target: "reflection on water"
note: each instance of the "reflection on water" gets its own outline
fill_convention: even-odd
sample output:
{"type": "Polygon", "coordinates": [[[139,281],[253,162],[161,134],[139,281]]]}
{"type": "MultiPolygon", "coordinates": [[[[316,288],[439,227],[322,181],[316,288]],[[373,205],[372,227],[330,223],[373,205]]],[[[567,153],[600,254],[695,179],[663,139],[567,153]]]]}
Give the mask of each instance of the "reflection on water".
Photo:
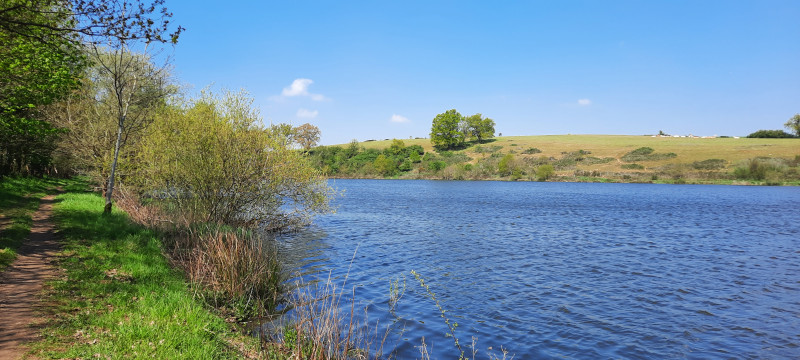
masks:
{"type": "Polygon", "coordinates": [[[433,358],[444,359],[457,356],[437,307],[409,274],[414,269],[425,277],[451,319],[460,323],[455,335],[466,345],[475,335],[481,359],[489,347],[510,349],[517,359],[566,357],[581,358],[732,358],[795,358],[800,356],[800,197],[800,188],[775,187],[677,186],[638,184],[600,184],[341,180],[331,183],[346,194],[337,200],[338,213],[319,218],[308,230],[279,237],[279,251],[296,276],[344,279],[346,275],[359,303],[370,309],[370,321],[386,326],[394,323],[398,358],[418,358],[423,335],[433,358]],[[389,310],[389,282],[406,276],[407,289],[392,315],[389,310]]]}

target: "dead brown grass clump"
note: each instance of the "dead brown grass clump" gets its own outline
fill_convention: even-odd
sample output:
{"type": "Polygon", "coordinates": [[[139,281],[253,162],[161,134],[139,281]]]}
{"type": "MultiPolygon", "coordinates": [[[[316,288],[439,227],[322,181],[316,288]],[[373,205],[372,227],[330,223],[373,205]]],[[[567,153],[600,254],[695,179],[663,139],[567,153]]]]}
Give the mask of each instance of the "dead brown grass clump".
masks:
{"type": "Polygon", "coordinates": [[[200,285],[195,293],[217,308],[228,310],[241,319],[257,316],[263,316],[273,312],[281,301],[283,290],[282,272],[274,250],[263,241],[245,233],[226,231],[215,227],[198,230],[188,230],[176,244],[172,253],[171,260],[186,272],[187,276],[192,283],[200,285]]]}
{"type": "Polygon", "coordinates": [[[144,226],[158,230],[162,233],[165,241],[165,254],[176,267],[182,269],[195,290],[195,294],[213,306],[239,319],[263,316],[273,312],[281,300],[283,292],[283,281],[281,268],[276,256],[276,251],[266,242],[246,232],[210,224],[198,224],[184,214],[168,212],[156,205],[143,205],[139,198],[129,192],[121,192],[116,205],[125,210],[134,221],[144,226]]]}

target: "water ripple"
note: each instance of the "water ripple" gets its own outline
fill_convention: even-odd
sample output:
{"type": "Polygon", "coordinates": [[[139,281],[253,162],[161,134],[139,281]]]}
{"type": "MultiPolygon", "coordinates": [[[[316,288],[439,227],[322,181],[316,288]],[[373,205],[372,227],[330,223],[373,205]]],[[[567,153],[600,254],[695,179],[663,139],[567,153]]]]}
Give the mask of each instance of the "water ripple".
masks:
{"type": "Polygon", "coordinates": [[[357,286],[356,298],[370,308],[370,320],[396,326],[394,343],[399,358],[417,358],[423,335],[434,359],[453,358],[454,345],[435,305],[409,274],[412,269],[422,274],[451,318],[460,323],[456,334],[464,345],[475,335],[480,355],[503,346],[520,358],[799,358],[800,354],[800,221],[800,189],[776,187],[675,186],[636,184],[593,184],[339,180],[332,185],[347,192],[345,197],[337,199],[338,213],[318,219],[314,228],[279,238],[279,252],[297,275],[342,278],[349,272],[348,284],[357,286]],[[388,312],[388,282],[405,275],[408,289],[392,315],[388,312]]]}

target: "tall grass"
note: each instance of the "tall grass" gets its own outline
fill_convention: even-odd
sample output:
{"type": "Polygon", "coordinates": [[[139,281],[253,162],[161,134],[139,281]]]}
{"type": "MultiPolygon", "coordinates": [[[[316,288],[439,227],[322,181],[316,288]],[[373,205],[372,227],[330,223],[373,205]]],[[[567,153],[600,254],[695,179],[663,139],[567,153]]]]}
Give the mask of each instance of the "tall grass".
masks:
{"type": "Polygon", "coordinates": [[[338,287],[329,277],[326,282],[298,285],[297,291],[293,292],[289,300],[290,310],[282,321],[278,332],[262,334],[262,343],[272,357],[282,359],[339,360],[362,359],[384,359],[384,345],[390,332],[389,328],[379,337],[379,325],[369,326],[366,307],[363,314],[357,314],[354,290],[345,296],[346,280],[338,287]]]}
{"type": "Polygon", "coordinates": [[[136,222],[159,231],[165,244],[165,252],[171,263],[183,271],[192,285],[196,295],[214,307],[240,320],[266,315],[273,312],[282,300],[284,280],[280,264],[276,256],[276,251],[266,242],[243,230],[207,223],[198,223],[188,213],[165,210],[163,204],[155,203],[145,205],[134,195],[128,192],[123,192],[117,205],[126,211],[136,222]]]}
{"type": "Polygon", "coordinates": [[[214,307],[227,310],[241,320],[257,316],[264,316],[274,312],[283,298],[283,278],[280,264],[277,260],[275,251],[264,242],[246,233],[226,231],[218,228],[209,228],[204,231],[190,230],[178,240],[170,253],[171,260],[184,270],[189,280],[196,285],[196,295],[203,298],[214,307]]]}

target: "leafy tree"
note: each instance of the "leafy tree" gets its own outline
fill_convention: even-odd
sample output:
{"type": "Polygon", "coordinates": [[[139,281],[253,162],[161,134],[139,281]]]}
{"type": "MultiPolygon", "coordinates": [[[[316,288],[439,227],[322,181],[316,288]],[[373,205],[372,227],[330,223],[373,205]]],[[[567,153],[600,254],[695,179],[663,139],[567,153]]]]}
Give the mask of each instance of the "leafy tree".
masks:
{"type": "Polygon", "coordinates": [[[308,150],[317,144],[320,138],[320,132],[319,128],[313,125],[306,123],[295,128],[295,138],[298,143],[307,151],[308,150]]]}
{"type": "MultiPolygon", "coordinates": [[[[51,156],[59,130],[46,122],[40,111],[40,106],[47,105],[64,96],[79,86],[78,75],[86,64],[81,47],[64,39],[54,39],[48,42],[34,41],[31,37],[45,37],[48,33],[42,29],[32,29],[23,36],[16,27],[12,32],[0,25],[0,176],[13,172],[41,173],[50,166],[51,156]]],[[[61,17],[46,11],[27,13],[16,11],[1,11],[16,6],[32,6],[37,4],[14,0],[0,6],[0,19],[6,18],[18,21],[34,21],[51,26],[56,26],[65,20],[61,17]]]]}
{"type": "Polygon", "coordinates": [[[785,124],[785,127],[789,129],[794,132],[796,136],[800,137],[800,114],[796,114],[788,120],[785,124]]]}
{"type": "Polygon", "coordinates": [[[452,109],[440,114],[439,114],[433,119],[431,131],[430,135],[432,144],[438,148],[443,149],[451,149],[463,145],[465,138],[461,127],[464,117],[454,109],[452,109]]]}
{"type": "Polygon", "coordinates": [[[14,168],[40,168],[49,164],[58,129],[44,122],[39,113],[42,107],[65,96],[78,85],[77,79],[86,63],[85,44],[109,44],[116,48],[129,41],[175,43],[183,30],[180,26],[170,32],[169,20],[172,16],[163,5],[164,0],[157,0],[147,3],[141,1],[65,0],[4,0],[0,5],[0,164],[0,174],[9,172],[14,168]]]}
{"type": "Polygon", "coordinates": [[[489,118],[485,118],[479,113],[474,115],[470,116],[465,119],[467,135],[477,139],[478,143],[480,143],[485,139],[494,137],[495,127],[495,122],[489,118]]]}
{"type": "Polygon", "coordinates": [[[318,172],[312,168],[304,155],[288,146],[279,138],[273,137],[269,129],[262,126],[260,117],[247,94],[226,92],[220,96],[203,91],[200,98],[180,107],[167,109],[147,130],[147,135],[137,148],[138,170],[136,178],[142,192],[158,194],[185,211],[204,221],[237,225],[261,225],[269,229],[305,224],[315,213],[327,211],[332,191],[318,172]]]}

